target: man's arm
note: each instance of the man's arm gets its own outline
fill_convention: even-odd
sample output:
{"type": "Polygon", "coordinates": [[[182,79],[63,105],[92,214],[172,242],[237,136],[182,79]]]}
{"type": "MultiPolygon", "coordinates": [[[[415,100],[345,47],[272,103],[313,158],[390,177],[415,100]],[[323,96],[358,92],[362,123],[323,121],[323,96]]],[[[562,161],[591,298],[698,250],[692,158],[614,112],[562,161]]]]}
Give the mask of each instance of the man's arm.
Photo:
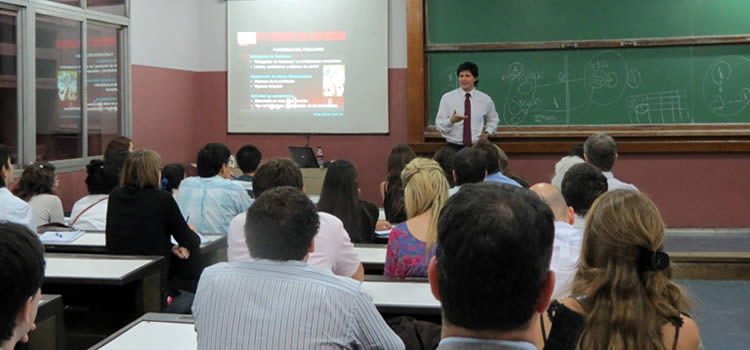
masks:
{"type": "Polygon", "coordinates": [[[355,340],[361,349],[405,349],[405,345],[401,339],[388,325],[377,310],[373,302],[371,297],[361,290],[357,297],[353,309],[354,323],[353,328],[355,340]]]}
{"type": "Polygon", "coordinates": [[[489,101],[487,115],[487,123],[485,127],[484,131],[491,135],[495,132],[498,126],[499,122],[499,116],[496,110],[494,103],[491,98],[488,97],[489,101]]]}
{"type": "Polygon", "coordinates": [[[437,129],[441,134],[449,133],[454,124],[449,120],[453,113],[449,105],[445,94],[440,101],[438,112],[436,116],[435,125],[437,129]]]}

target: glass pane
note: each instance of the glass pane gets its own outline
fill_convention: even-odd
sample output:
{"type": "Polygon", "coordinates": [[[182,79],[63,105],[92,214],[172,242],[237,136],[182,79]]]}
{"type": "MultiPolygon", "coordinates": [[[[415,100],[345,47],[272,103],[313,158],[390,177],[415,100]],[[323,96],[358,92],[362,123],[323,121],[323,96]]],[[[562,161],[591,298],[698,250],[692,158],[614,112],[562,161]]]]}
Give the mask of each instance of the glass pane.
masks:
{"type": "Polygon", "coordinates": [[[18,127],[19,123],[18,114],[18,79],[17,54],[21,51],[16,42],[16,27],[17,21],[15,12],[0,10],[0,143],[10,147],[14,164],[17,164],[19,144],[18,135],[18,127]]]}
{"type": "Polygon", "coordinates": [[[82,151],[81,94],[81,22],[39,15],[36,24],[36,145],[37,160],[57,160],[81,157],[82,151]]]}
{"type": "Polygon", "coordinates": [[[81,6],[81,4],[80,0],[50,0],[50,1],[63,4],[79,7],[81,6]]]}
{"type": "Polygon", "coordinates": [[[125,6],[126,0],[87,0],[87,8],[89,9],[103,12],[116,15],[125,16],[125,6]]]}
{"type": "Polygon", "coordinates": [[[88,137],[88,145],[89,155],[101,155],[109,141],[120,134],[119,83],[119,41],[117,28],[89,23],[87,27],[87,85],[88,93],[87,97],[88,137]]]}

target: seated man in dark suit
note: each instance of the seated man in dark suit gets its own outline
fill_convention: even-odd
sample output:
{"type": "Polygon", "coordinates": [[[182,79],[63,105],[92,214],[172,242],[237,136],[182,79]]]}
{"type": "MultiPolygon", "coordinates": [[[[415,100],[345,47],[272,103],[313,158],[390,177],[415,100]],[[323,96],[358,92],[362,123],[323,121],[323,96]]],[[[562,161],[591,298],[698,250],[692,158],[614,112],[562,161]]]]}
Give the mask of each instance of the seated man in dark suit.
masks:
{"type": "Polygon", "coordinates": [[[436,256],[429,262],[428,275],[432,292],[442,305],[442,338],[438,350],[463,349],[534,350],[534,327],[538,327],[540,313],[547,309],[554,286],[554,274],[549,269],[554,235],[553,212],[536,194],[518,187],[485,182],[464,185],[460,191],[449,199],[442,210],[438,226],[438,242],[436,256]]]}
{"type": "Polygon", "coordinates": [[[5,222],[0,222],[0,280],[4,284],[0,288],[0,339],[0,349],[14,349],[16,343],[28,341],[28,333],[36,328],[35,321],[38,307],[41,297],[41,287],[44,274],[44,267],[43,248],[36,235],[22,225],[5,222]]]}

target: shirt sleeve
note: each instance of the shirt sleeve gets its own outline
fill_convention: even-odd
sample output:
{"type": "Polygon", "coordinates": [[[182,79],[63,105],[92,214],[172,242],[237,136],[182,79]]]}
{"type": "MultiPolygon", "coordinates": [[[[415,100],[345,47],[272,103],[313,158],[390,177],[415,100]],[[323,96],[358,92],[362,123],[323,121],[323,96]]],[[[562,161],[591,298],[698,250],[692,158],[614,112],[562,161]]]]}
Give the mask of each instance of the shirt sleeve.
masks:
{"type": "Polygon", "coordinates": [[[487,113],[487,122],[485,130],[488,134],[493,134],[496,130],[499,123],[499,116],[496,110],[493,100],[487,95],[488,100],[487,113]]]}
{"type": "Polygon", "coordinates": [[[236,206],[237,214],[241,213],[246,212],[253,202],[253,199],[249,195],[245,189],[240,187],[240,191],[234,192],[236,193],[235,197],[237,198],[236,202],[237,208],[236,206]]]}
{"type": "Polygon", "coordinates": [[[348,233],[342,225],[336,229],[336,236],[338,244],[338,248],[333,253],[335,257],[334,265],[332,271],[335,275],[350,277],[358,270],[360,263],[360,258],[355,250],[348,233]]]}
{"type": "Polygon", "coordinates": [[[388,325],[377,310],[370,296],[361,291],[356,300],[353,309],[354,317],[353,334],[359,349],[405,349],[405,345],[401,339],[388,325]]]}
{"type": "Polygon", "coordinates": [[[23,208],[19,210],[19,215],[17,216],[23,220],[19,223],[24,225],[28,227],[32,232],[37,233],[37,228],[35,224],[34,226],[33,212],[30,205],[26,204],[23,208]]]}
{"type": "Polygon", "coordinates": [[[435,123],[437,130],[442,134],[448,133],[452,128],[454,124],[450,122],[450,118],[452,114],[448,101],[448,99],[445,94],[440,101],[438,112],[436,116],[435,123]]]}
{"type": "Polygon", "coordinates": [[[247,247],[244,232],[244,228],[246,220],[246,213],[240,213],[230,222],[227,236],[228,242],[227,257],[229,262],[244,260],[250,259],[249,248],[247,247]]]}

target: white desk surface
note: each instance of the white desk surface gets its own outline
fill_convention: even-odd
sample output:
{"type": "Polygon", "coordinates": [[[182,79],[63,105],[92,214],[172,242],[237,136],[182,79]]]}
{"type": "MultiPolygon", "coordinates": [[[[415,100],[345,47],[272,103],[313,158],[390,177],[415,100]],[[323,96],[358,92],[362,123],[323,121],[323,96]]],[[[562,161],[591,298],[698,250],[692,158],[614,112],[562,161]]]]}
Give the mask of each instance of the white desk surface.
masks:
{"type": "Polygon", "coordinates": [[[99,349],[116,350],[122,349],[124,350],[139,349],[180,350],[197,349],[197,337],[192,323],[180,323],[147,321],[142,321],[99,349]]]}
{"type": "Polygon", "coordinates": [[[384,264],[386,259],[386,253],[387,249],[385,247],[381,248],[371,247],[356,247],[355,245],[354,249],[359,256],[362,263],[377,264],[384,264]]]}
{"type": "Polygon", "coordinates": [[[419,308],[440,308],[440,302],[435,299],[430,290],[429,283],[423,282],[382,282],[364,281],[361,288],[373,297],[373,301],[376,306],[404,307],[419,308]]]}
{"type": "MultiPolygon", "coordinates": [[[[56,242],[55,245],[66,245],[81,246],[85,246],[106,247],[106,234],[101,232],[95,233],[86,232],[73,242],[56,242]]],[[[210,241],[207,244],[220,238],[225,236],[221,235],[208,234],[203,236],[210,241]]]]}
{"type": "Polygon", "coordinates": [[[104,258],[80,257],[71,258],[67,257],[49,257],[45,257],[46,263],[45,277],[52,278],[78,278],[101,279],[111,279],[118,280],[130,273],[152,262],[152,259],[126,259],[104,258]]]}

